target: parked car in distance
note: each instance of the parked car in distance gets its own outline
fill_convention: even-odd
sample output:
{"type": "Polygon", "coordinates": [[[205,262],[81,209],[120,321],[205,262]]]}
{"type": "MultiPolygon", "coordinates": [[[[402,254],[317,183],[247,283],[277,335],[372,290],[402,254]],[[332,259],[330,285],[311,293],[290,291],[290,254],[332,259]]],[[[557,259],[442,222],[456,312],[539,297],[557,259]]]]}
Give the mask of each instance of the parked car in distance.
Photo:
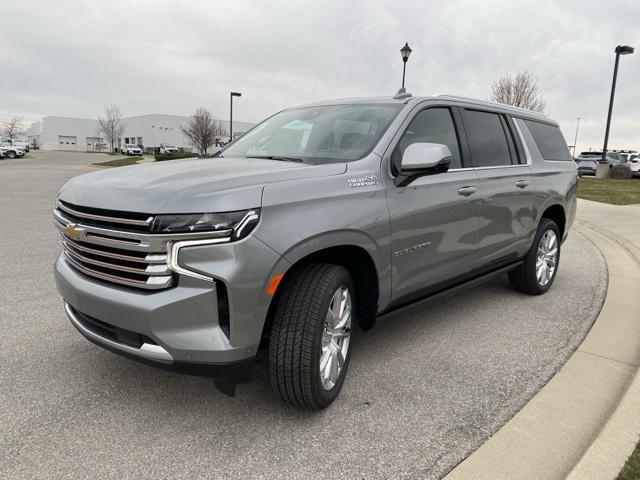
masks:
{"type": "Polygon", "coordinates": [[[122,154],[129,155],[137,155],[142,156],[142,150],[139,145],[135,144],[125,144],[121,146],[120,150],[122,154]]]}
{"type": "Polygon", "coordinates": [[[15,139],[12,142],[8,137],[4,137],[0,139],[0,144],[5,145],[18,147],[19,148],[26,152],[29,152],[30,147],[29,142],[15,139]]]}
{"type": "MultiPolygon", "coordinates": [[[[602,163],[602,152],[594,151],[583,152],[575,158],[579,173],[585,175],[595,175],[598,164],[602,163]]],[[[614,152],[607,152],[606,159],[606,163],[610,165],[615,165],[627,163],[629,154],[618,153],[614,152]]]]}
{"type": "Polygon", "coordinates": [[[583,152],[575,158],[576,166],[577,164],[578,173],[581,175],[596,175],[597,167],[602,154],[597,155],[596,156],[597,152],[583,152]]]}
{"type": "Polygon", "coordinates": [[[629,154],[621,153],[607,152],[607,163],[609,163],[609,165],[613,165],[624,164],[628,163],[629,154]]]}
{"type": "Polygon", "coordinates": [[[172,145],[162,143],[159,148],[159,153],[162,154],[166,154],[179,152],[178,148],[172,145]]]}
{"type": "Polygon", "coordinates": [[[640,178],[640,155],[634,154],[630,156],[629,163],[633,176],[636,177],[640,178]]]}
{"type": "Polygon", "coordinates": [[[53,221],[62,234],[62,249],[54,268],[57,286],[64,299],[66,314],[77,330],[89,340],[119,354],[179,372],[211,375],[221,391],[232,395],[238,383],[250,381],[258,349],[266,346],[271,384],[284,401],[304,409],[323,409],[336,398],[345,380],[353,346],[352,329],[359,325],[370,329],[377,318],[505,273],[514,289],[532,295],[544,294],[552,285],[558,271],[562,245],[573,222],[576,209],[577,170],[557,123],[543,115],[518,108],[454,96],[419,97],[406,96],[328,101],[284,110],[271,116],[211,158],[154,163],[93,172],[73,178],[59,191],[53,221]]]}
{"type": "Polygon", "coordinates": [[[21,148],[10,144],[2,143],[4,144],[0,144],[0,152],[3,157],[14,159],[12,158],[19,158],[25,155],[25,151],[21,148]]]}

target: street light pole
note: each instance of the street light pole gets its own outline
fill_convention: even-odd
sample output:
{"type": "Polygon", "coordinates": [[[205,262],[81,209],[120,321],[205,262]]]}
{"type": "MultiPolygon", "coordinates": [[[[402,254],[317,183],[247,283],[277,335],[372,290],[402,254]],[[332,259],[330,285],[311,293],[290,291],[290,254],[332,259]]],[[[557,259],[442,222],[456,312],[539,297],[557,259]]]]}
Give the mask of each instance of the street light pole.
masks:
{"type": "Polygon", "coordinates": [[[402,57],[403,63],[402,86],[396,94],[395,98],[404,98],[411,95],[406,93],[405,85],[405,81],[406,65],[409,57],[412,51],[412,49],[408,46],[408,42],[405,42],[405,45],[401,48],[400,52],[402,57]]]}
{"type": "Polygon", "coordinates": [[[241,93],[237,92],[230,92],[230,115],[229,132],[230,142],[234,141],[233,140],[233,97],[241,97],[241,93]]]}
{"type": "Polygon", "coordinates": [[[576,154],[577,143],[578,131],[579,127],[580,117],[577,117],[577,122],[575,135],[574,139],[573,152],[574,158],[576,154]]]}
{"type": "Polygon", "coordinates": [[[620,55],[632,54],[634,52],[634,48],[626,45],[621,47],[620,45],[616,47],[615,52],[616,53],[613,77],[611,91],[608,113],[605,132],[605,136],[603,149],[601,162],[606,164],[606,158],[608,143],[612,111],[614,99],[618,68],[620,55]]]}

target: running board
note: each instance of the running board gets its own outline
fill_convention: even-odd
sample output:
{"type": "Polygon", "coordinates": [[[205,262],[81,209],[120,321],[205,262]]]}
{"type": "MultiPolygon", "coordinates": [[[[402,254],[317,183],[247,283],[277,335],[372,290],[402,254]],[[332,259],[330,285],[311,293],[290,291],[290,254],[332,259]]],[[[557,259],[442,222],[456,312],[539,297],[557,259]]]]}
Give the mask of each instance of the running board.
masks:
{"type": "Polygon", "coordinates": [[[406,312],[435,300],[443,298],[463,290],[477,286],[486,282],[496,277],[506,273],[522,265],[525,260],[521,260],[469,280],[433,293],[409,303],[392,309],[376,317],[376,321],[384,319],[385,320],[392,317],[406,312]]]}

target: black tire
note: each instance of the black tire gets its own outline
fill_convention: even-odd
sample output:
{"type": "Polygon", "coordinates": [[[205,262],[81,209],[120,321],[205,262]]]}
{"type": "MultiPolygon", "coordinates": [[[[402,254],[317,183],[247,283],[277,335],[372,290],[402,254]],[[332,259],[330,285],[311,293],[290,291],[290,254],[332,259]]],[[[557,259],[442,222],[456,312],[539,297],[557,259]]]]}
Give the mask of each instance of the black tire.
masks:
{"type": "Polygon", "coordinates": [[[14,151],[8,150],[5,155],[9,158],[11,159],[15,159],[16,157],[16,153],[14,151]]]}
{"type": "Polygon", "coordinates": [[[545,293],[552,286],[558,271],[561,254],[561,240],[558,227],[553,220],[546,218],[542,218],[535,235],[533,243],[530,249],[526,254],[524,263],[517,268],[509,272],[508,277],[513,288],[518,291],[532,295],[539,295],[545,293]],[[536,265],[538,248],[545,233],[550,230],[555,233],[557,240],[557,252],[555,268],[551,277],[547,283],[543,285],[538,281],[536,273],[536,265]]]}
{"type": "Polygon", "coordinates": [[[326,316],[334,293],[341,287],[347,287],[352,301],[351,317],[352,327],[355,323],[355,303],[353,283],[349,272],[343,267],[331,264],[319,263],[309,263],[291,272],[285,279],[280,292],[274,312],[272,328],[269,345],[269,367],[271,384],[285,402],[304,409],[317,410],[327,407],[336,398],[342,387],[349,363],[351,348],[350,343],[337,381],[332,389],[326,390],[323,386],[320,374],[320,363],[321,344],[326,316]]]}

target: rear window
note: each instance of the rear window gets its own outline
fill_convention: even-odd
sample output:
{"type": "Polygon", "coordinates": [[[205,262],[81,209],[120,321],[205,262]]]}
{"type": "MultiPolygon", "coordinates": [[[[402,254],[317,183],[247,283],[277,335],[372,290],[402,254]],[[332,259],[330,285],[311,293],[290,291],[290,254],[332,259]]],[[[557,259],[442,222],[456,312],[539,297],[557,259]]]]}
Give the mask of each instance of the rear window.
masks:
{"type": "Polygon", "coordinates": [[[567,144],[558,127],[547,124],[529,120],[524,120],[529,129],[537,145],[542,156],[545,160],[558,161],[572,161],[567,144]]]}
{"type": "Polygon", "coordinates": [[[474,167],[500,166],[511,165],[512,161],[509,145],[504,127],[501,118],[498,114],[488,112],[472,110],[465,110],[465,124],[467,131],[472,162],[474,167]]]}

